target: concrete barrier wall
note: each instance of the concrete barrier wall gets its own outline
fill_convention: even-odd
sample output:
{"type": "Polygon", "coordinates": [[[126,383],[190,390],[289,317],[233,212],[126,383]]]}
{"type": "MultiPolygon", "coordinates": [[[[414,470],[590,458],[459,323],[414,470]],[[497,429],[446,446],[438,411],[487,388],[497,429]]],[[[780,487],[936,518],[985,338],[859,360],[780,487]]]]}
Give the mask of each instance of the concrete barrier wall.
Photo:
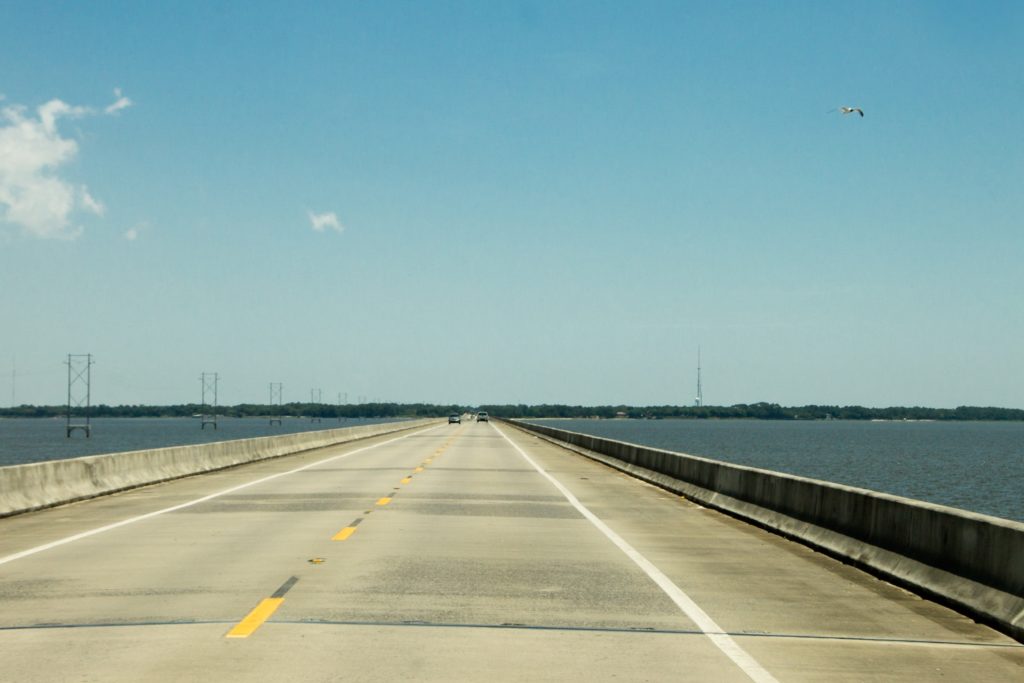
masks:
{"type": "Polygon", "coordinates": [[[948,603],[994,625],[1024,643],[1024,524],[943,506],[847,486],[712,460],[588,435],[515,421],[513,425],[545,436],[583,454],[706,505],[759,524],[885,576],[895,582],[948,603]]]}
{"type": "Polygon", "coordinates": [[[436,422],[436,420],[415,420],[366,425],[337,429],[109,454],[4,467],[0,467],[0,517],[21,513],[103,495],[131,488],[271,458],[278,457],[380,435],[417,428],[436,422]]]}

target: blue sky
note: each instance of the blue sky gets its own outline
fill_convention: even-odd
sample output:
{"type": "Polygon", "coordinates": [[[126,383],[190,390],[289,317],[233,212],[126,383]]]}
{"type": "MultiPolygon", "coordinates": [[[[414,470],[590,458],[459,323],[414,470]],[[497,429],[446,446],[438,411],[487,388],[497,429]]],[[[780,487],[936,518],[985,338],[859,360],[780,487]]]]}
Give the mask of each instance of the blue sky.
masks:
{"type": "Polygon", "coordinates": [[[94,353],[94,403],[174,403],[199,400],[201,371],[220,373],[220,403],[266,402],[269,382],[283,382],[285,401],[307,400],[315,387],[325,398],[475,403],[690,404],[700,346],[706,403],[1024,406],[1024,139],[1020,124],[1024,103],[1024,6],[1019,3],[639,2],[36,3],[4,2],[0,21],[0,405],[64,401],[67,353],[94,353]],[[865,117],[829,111],[841,106],[862,106],[865,117]]]}

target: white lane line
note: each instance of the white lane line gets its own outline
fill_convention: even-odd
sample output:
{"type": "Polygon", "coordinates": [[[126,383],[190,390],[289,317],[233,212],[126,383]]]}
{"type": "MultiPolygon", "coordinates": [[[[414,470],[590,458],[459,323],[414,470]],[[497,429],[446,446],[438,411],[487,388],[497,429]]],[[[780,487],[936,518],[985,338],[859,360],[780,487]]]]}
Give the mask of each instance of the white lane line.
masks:
{"type": "Polygon", "coordinates": [[[123,520],[115,523],[80,533],[0,558],[1,565],[79,540],[153,517],[185,508],[228,494],[281,477],[296,473],[326,463],[351,456],[361,452],[387,445],[424,432],[439,428],[439,426],[421,430],[416,430],[401,436],[312,463],[287,471],[271,475],[187,502],[123,520]]]}
{"type": "Polygon", "coordinates": [[[705,612],[683,591],[653,564],[588,509],[564,486],[544,470],[500,429],[492,423],[494,428],[525,460],[558,489],[571,505],[575,508],[650,577],[683,612],[713,643],[754,681],[761,683],[779,683],[776,679],[742,648],[705,612]]]}

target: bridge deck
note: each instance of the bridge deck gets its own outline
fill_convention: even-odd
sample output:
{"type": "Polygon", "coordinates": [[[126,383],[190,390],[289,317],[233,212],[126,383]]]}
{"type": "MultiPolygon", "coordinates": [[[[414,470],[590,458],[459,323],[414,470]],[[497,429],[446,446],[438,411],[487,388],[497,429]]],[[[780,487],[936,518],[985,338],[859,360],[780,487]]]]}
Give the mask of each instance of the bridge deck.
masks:
{"type": "Polygon", "coordinates": [[[89,680],[466,680],[716,681],[1017,680],[1024,678],[1024,646],[958,614],[798,545],[641,483],[504,425],[469,423],[374,439],[173,482],[0,521],[0,645],[5,679],[14,681],[89,680]]]}

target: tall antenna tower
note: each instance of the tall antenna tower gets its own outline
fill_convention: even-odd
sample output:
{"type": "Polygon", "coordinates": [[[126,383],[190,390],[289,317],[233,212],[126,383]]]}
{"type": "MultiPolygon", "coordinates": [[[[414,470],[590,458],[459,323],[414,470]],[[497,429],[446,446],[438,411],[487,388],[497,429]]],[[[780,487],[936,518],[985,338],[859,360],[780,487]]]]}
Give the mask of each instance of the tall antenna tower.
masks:
{"type": "Polygon", "coordinates": [[[697,392],[695,400],[695,406],[699,407],[703,406],[702,382],[701,373],[701,351],[699,346],[698,348],[697,371],[697,392]]]}
{"type": "Polygon", "coordinates": [[[270,415],[269,424],[272,425],[276,424],[281,426],[282,422],[281,416],[283,412],[282,389],[283,385],[279,382],[275,383],[271,382],[269,386],[270,388],[270,415]]]}
{"type": "Polygon", "coordinates": [[[91,366],[93,362],[90,354],[68,354],[68,394],[66,416],[66,437],[70,438],[74,430],[82,430],[87,438],[91,437],[91,366]],[[85,420],[77,423],[72,422],[74,412],[79,412],[78,418],[85,420]]]}
{"type": "Polygon", "coordinates": [[[217,429],[217,395],[219,379],[218,373],[209,373],[203,372],[201,375],[202,393],[201,414],[201,429],[205,429],[206,425],[212,425],[215,430],[217,429]],[[208,404],[207,399],[208,395],[212,397],[212,404],[208,404]]]}
{"type": "MultiPolygon", "coordinates": [[[[311,403],[314,407],[319,406],[322,402],[322,389],[311,389],[311,403]]],[[[321,418],[319,414],[313,415],[311,414],[310,422],[321,422],[321,418]]]]}

